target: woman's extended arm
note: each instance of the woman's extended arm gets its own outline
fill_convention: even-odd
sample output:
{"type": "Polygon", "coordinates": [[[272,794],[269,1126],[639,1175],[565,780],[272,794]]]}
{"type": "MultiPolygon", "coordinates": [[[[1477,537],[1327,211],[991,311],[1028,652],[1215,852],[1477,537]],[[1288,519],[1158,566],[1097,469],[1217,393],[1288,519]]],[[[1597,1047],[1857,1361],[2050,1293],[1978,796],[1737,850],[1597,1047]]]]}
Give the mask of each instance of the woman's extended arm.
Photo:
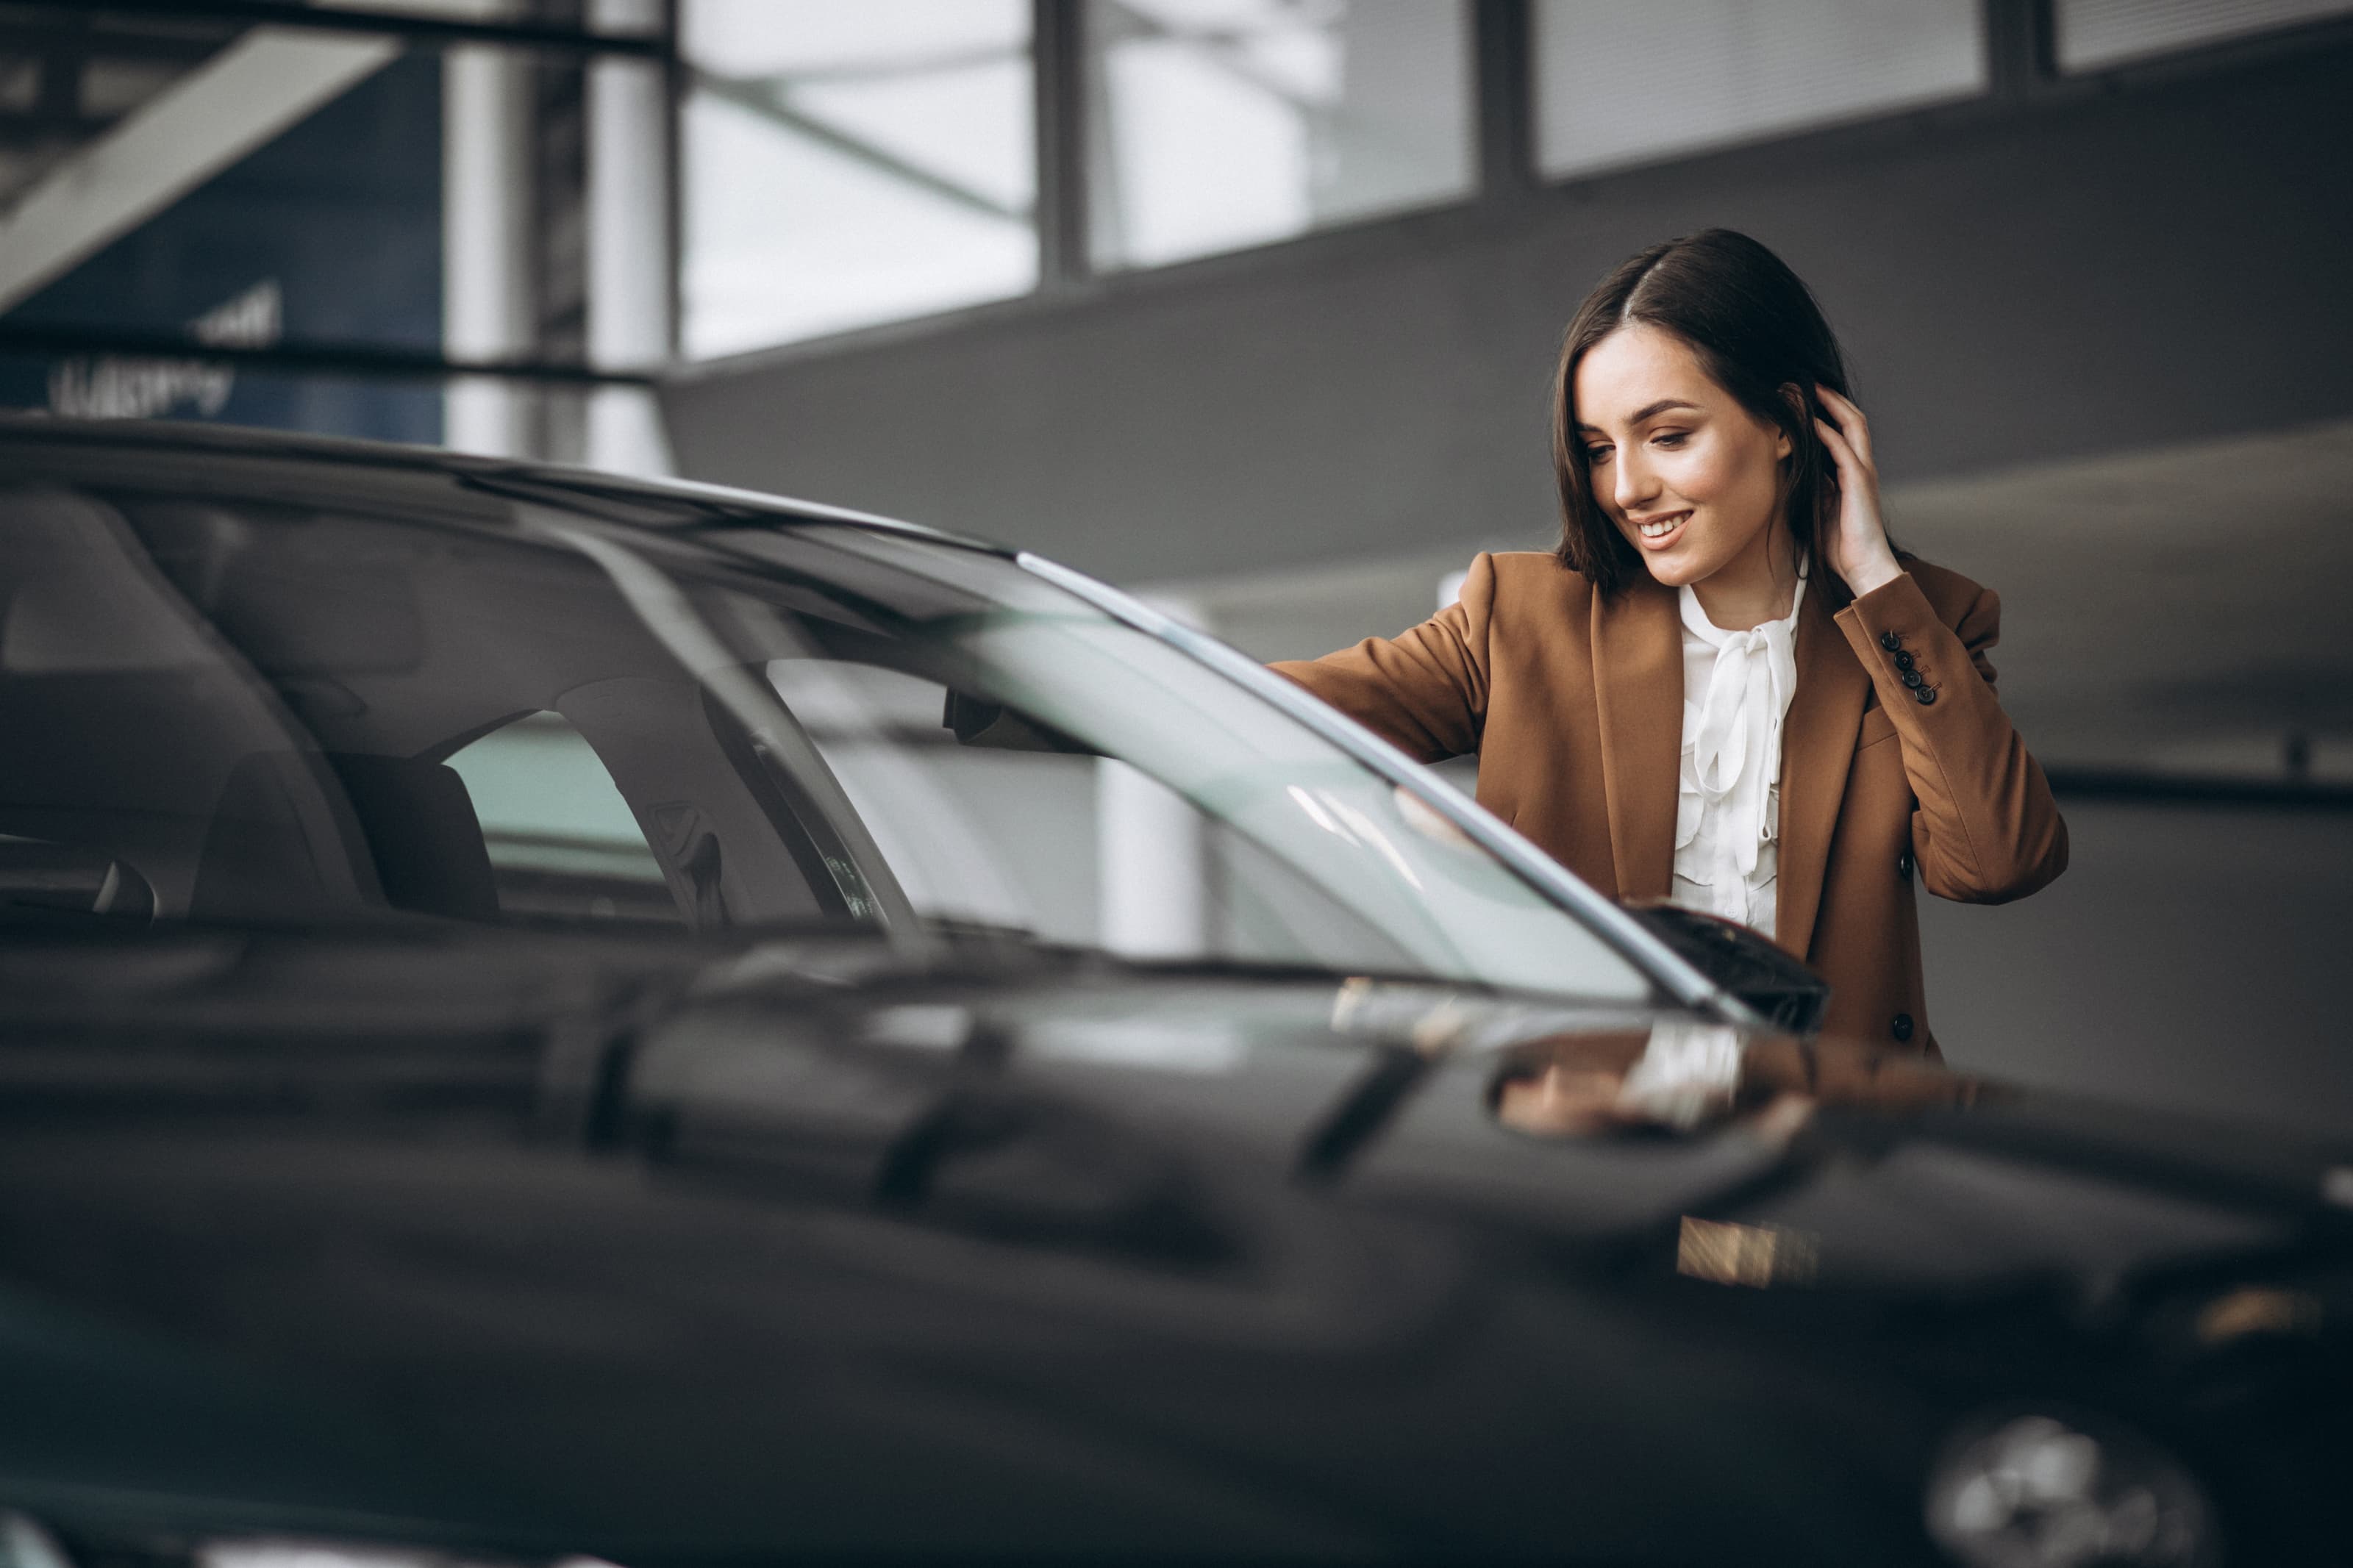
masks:
{"type": "Polygon", "coordinates": [[[1483,552],[1474,558],[1457,602],[1393,639],[1372,638],[1314,660],[1277,662],[1270,667],[1354,718],[1421,762],[1432,762],[1477,751],[1487,706],[1487,637],[1496,577],[1491,555],[1483,552]]]}

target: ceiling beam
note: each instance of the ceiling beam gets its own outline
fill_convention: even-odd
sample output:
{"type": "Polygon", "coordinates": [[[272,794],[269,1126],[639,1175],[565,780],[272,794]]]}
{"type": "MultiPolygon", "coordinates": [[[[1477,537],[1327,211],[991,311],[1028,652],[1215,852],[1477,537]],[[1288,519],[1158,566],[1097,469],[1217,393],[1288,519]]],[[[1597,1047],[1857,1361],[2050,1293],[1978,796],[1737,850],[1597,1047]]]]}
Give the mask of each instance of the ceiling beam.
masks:
{"type": "Polygon", "coordinates": [[[154,61],[195,63],[218,51],[231,35],[206,36],[128,30],[87,24],[74,24],[0,22],[0,58],[38,56],[58,49],[71,49],[95,59],[154,61]]]}
{"type": "Polygon", "coordinates": [[[556,53],[664,58],[670,49],[667,37],[659,34],[600,32],[565,25],[482,19],[406,9],[397,0],[385,0],[374,8],[352,0],[326,0],[318,5],[289,0],[74,0],[78,10],[106,16],[239,27],[271,26],[392,38],[433,47],[481,44],[556,53]]]}

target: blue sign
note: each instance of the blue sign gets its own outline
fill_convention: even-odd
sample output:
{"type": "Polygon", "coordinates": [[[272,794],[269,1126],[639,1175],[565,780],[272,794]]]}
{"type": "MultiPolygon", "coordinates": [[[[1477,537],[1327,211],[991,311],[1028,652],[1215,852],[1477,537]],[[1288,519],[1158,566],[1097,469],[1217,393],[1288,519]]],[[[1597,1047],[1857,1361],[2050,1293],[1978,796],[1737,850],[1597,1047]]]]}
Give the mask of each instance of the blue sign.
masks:
{"type": "MultiPolygon", "coordinates": [[[[441,87],[438,55],[405,55],[0,316],[9,323],[183,333],[208,342],[264,347],[278,341],[359,342],[437,352],[442,332],[441,87]]],[[[50,359],[0,355],[0,405],[97,417],[180,417],[404,441],[438,442],[442,437],[442,392],[430,384],[297,375],[176,360],[98,355],[50,359]]]]}

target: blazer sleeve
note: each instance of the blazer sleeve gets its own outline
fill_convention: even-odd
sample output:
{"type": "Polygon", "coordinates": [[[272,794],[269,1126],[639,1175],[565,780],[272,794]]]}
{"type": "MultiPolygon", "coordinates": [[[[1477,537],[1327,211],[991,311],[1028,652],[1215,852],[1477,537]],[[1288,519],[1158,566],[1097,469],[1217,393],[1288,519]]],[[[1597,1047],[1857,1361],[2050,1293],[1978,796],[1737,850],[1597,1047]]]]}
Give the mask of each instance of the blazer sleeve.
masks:
{"type": "Polygon", "coordinates": [[[1488,697],[1488,638],[1497,577],[1490,553],[1481,552],[1472,563],[1457,602],[1393,639],[1372,638],[1314,660],[1276,662],[1270,667],[1387,739],[1419,761],[1432,762],[1478,750],[1488,697]]]}
{"type": "Polygon", "coordinates": [[[2044,773],[1998,702],[1993,668],[1985,654],[2000,638],[2000,598],[1980,587],[1956,624],[1947,627],[1908,570],[1840,611],[1835,618],[1873,681],[1878,699],[1894,724],[1914,796],[1913,848],[1924,887],[1939,897],[1989,904],[2022,897],[2048,884],[2065,868],[2068,837],[2044,773]],[[1905,653],[1923,684],[1910,688],[1896,659],[1905,653]]]}

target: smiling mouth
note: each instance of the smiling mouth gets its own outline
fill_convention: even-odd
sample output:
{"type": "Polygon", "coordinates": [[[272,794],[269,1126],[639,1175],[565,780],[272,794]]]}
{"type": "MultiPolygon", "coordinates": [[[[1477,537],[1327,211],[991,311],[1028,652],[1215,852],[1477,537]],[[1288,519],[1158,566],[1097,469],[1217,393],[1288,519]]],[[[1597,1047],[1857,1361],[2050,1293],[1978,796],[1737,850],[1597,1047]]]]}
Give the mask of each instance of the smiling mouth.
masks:
{"type": "Polygon", "coordinates": [[[1637,524],[1638,532],[1644,545],[1660,545],[1676,533],[1692,514],[1686,510],[1662,518],[1637,524]]]}

